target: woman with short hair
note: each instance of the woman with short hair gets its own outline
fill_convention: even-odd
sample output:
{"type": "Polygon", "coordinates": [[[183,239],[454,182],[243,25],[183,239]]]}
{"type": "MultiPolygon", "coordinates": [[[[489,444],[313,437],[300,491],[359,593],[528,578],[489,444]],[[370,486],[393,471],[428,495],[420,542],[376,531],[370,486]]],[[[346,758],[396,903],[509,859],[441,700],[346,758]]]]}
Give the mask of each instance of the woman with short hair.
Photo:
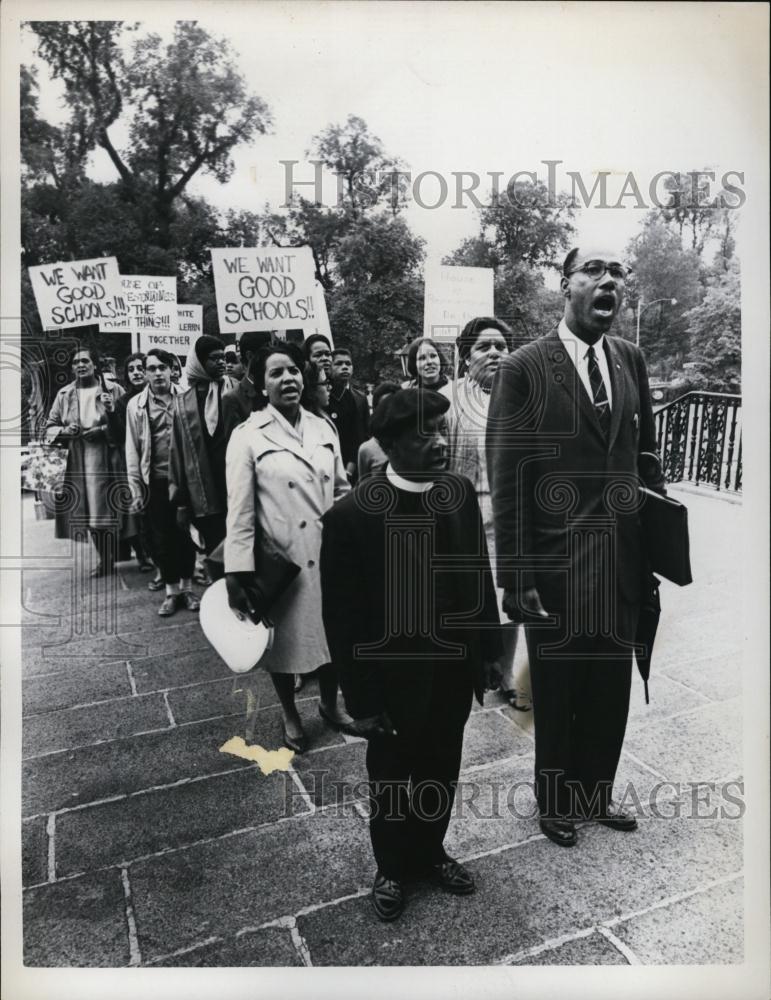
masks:
{"type": "Polygon", "coordinates": [[[295,702],[294,675],[319,671],[320,715],[335,728],[345,730],[352,721],[337,705],[337,676],[330,662],[322,621],[319,564],[322,514],[351,489],[343,466],[337,434],[323,418],[302,407],[304,356],[293,343],[278,342],[260,348],[251,364],[250,373],[262,405],[232,432],[227,451],[227,529],[224,551],[226,577],[231,606],[248,615],[248,596],[244,590],[255,568],[255,551],[266,537],[301,571],[269,611],[275,627],[273,644],[262,662],[270,674],[282,707],[284,744],[299,754],[306,749],[306,739],[295,702]]]}
{"type": "Polygon", "coordinates": [[[89,575],[99,577],[111,575],[118,557],[118,543],[127,515],[119,490],[122,467],[122,443],[111,435],[107,418],[125,392],[116,382],[107,387],[101,377],[98,352],[89,346],[72,350],[68,359],[74,380],[59,391],[50,410],[46,425],[46,441],[66,443],[68,451],[64,480],[55,500],[55,538],[78,538],[78,529],[89,532],[100,561],[89,575]]]}
{"type": "MultiPolygon", "coordinates": [[[[468,322],[455,342],[461,369],[457,380],[441,390],[450,399],[451,405],[447,415],[449,432],[449,467],[470,479],[475,488],[482,516],[491,564],[495,572],[495,541],[491,498],[487,472],[485,445],[487,418],[492,382],[501,361],[513,348],[513,334],[507,324],[494,317],[477,317],[468,322]]],[[[512,623],[502,609],[502,590],[496,588],[503,639],[503,656],[501,662],[504,669],[501,692],[510,705],[518,710],[527,711],[530,707],[529,673],[526,669],[519,678],[515,679],[514,659],[517,645],[518,626],[512,623]]]]}

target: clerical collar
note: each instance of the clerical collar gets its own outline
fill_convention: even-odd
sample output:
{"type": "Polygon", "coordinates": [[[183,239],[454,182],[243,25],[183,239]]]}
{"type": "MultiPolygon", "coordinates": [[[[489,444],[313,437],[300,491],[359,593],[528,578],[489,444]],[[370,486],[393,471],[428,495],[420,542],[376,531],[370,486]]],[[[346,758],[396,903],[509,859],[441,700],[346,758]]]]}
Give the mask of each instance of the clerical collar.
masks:
{"type": "Polygon", "coordinates": [[[390,482],[398,489],[411,493],[419,493],[426,492],[434,485],[433,481],[418,482],[405,479],[394,471],[389,463],[385,468],[386,475],[390,482]]]}

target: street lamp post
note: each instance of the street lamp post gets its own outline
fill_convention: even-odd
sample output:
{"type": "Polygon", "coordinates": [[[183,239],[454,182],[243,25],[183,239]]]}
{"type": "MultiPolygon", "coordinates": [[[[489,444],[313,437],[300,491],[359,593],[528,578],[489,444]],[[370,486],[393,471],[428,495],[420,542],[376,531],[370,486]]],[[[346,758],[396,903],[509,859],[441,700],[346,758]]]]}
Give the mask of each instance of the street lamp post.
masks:
{"type": "Polygon", "coordinates": [[[658,303],[668,302],[674,307],[677,303],[677,298],[660,298],[648,303],[643,306],[643,299],[641,295],[638,300],[637,309],[636,332],[636,346],[639,347],[640,343],[640,322],[642,313],[647,309],[658,303]]]}

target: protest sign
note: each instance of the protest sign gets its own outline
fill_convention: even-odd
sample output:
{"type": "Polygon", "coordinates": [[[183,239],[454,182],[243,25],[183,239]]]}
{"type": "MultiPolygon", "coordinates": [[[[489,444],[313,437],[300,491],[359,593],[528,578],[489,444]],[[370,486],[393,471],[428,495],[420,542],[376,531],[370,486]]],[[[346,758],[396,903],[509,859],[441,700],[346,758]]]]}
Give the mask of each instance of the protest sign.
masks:
{"type": "Polygon", "coordinates": [[[151,346],[161,346],[175,354],[186,355],[190,352],[195,342],[203,333],[203,306],[199,304],[186,304],[177,306],[177,334],[169,336],[166,344],[155,344],[151,346]]]}
{"type": "Polygon", "coordinates": [[[176,278],[168,276],[121,275],[121,283],[127,311],[120,317],[100,323],[100,331],[105,332],[129,331],[138,335],[138,350],[146,351],[152,347],[158,347],[169,350],[174,350],[172,341],[178,336],[176,292],[176,278]]]}
{"type": "Polygon", "coordinates": [[[315,271],[311,249],[307,246],[282,248],[212,248],[211,253],[220,332],[239,335],[244,332],[296,329],[314,330],[319,322],[320,308],[314,275],[315,271]]]}
{"type": "Polygon", "coordinates": [[[125,313],[125,307],[116,257],[103,257],[94,259],[62,262],[29,267],[29,274],[41,321],[44,330],[85,326],[111,320],[125,313]]]}
{"type": "Polygon", "coordinates": [[[467,322],[477,316],[494,316],[493,270],[488,268],[434,265],[426,268],[424,310],[424,336],[429,337],[440,343],[453,343],[467,322]]]}

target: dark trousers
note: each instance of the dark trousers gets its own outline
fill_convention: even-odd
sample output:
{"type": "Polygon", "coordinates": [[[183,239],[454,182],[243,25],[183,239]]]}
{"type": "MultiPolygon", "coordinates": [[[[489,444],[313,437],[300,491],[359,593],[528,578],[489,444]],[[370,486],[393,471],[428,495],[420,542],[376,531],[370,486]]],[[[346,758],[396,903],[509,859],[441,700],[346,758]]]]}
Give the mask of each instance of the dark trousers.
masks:
{"type": "Polygon", "coordinates": [[[188,579],[192,577],[195,561],[195,549],[188,533],[179,529],[176,522],[176,508],[169,500],[168,479],[152,479],[150,485],[150,493],[146,511],[146,518],[151,537],[153,555],[165,584],[176,584],[182,579],[188,579]]]}
{"type": "Polygon", "coordinates": [[[440,863],[446,858],[443,843],[451,815],[461,760],[464,727],[471,708],[472,690],[471,670],[467,664],[446,666],[417,663],[388,669],[385,697],[387,712],[398,734],[372,737],[368,743],[367,766],[370,783],[370,835],[378,869],[387,878],[402,880],[431,864],[440,863]],[[416,684],[416,672],[430,671],[428,682],[422,676],[416,684]]]}
{"type": "Polygon", "coordinates": [[[194,518],[194,523],[202,537],[204,544],[204,550],[207,555],[211,553],[223,540],[226,534],[226,513],[209,515],[202,517],[194,518]]]}
{"type": "Polygon", "coordinates": [[[623,743],[628,713],[632,670],[632,653],[630,645],[634,637],[640,607],[625,603],[618,598],[613,619],[615,625],[612,635],[575,635],[570,620],[571,610],[543,601],[550,614],[558,616],[555,626],[526,628],[532,690],[535,732],[535,788],[540,816],[576,820],[595,818],[607,809],[623,743]]]}

